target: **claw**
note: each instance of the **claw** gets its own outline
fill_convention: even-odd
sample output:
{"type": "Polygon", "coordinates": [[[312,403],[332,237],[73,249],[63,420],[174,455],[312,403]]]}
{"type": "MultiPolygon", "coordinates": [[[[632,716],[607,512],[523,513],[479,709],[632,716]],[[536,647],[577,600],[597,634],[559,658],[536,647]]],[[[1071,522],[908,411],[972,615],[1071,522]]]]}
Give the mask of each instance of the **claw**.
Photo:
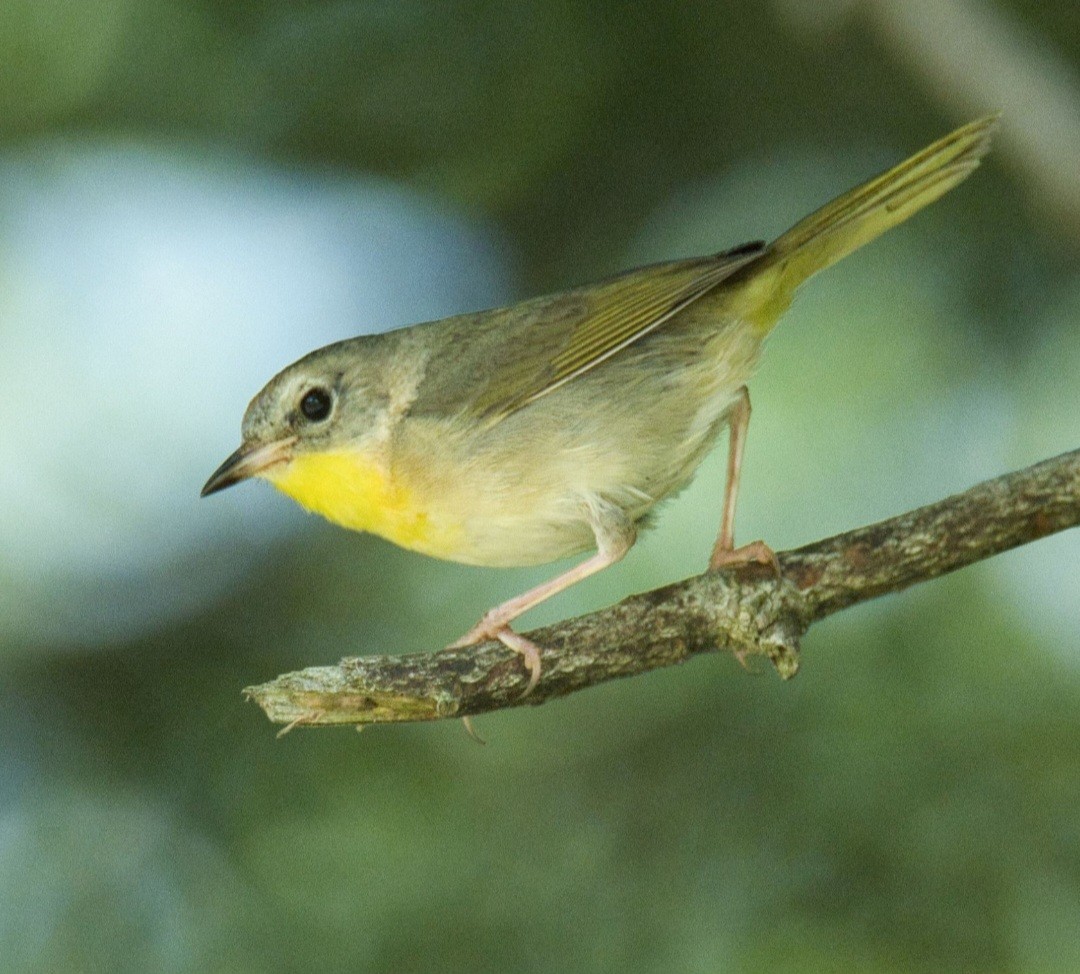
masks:
{"type": "Polygon", "coordinates": [[[525,665],[530,674],[528,683],[521,696],[528,696],[533,690],[541,677],[541,668],[540,649],[536,644],[506,626],[498,631],[495,635],[502,643],[522,656],[525,665]]]}
{"type": "Polygon", "coordinates": [[[462,637],[449,645],[448,649],[457,649],[491,640],[497,640],[510,649],[522,656],[524,664],[529,673],[529,681],[521,696],[527,696],[533,691],[541,676],[540,648],[530,640],[512,630],[508,624],[488,621],[487,616],[462,637]]]}
{"type": "Polygon", "coordinates": [[[486,740],[480,737],[473,725],[470,716],[462,716],[461,721],[463,726],[468,735],[477,743],[481,745],[486,745],[486,740]]]}

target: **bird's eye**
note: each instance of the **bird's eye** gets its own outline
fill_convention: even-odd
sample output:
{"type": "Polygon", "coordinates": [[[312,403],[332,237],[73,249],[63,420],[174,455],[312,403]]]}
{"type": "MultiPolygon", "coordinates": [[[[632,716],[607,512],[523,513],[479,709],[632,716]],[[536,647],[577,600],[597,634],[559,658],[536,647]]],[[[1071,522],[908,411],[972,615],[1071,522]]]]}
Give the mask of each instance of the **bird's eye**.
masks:
{"type": "Polygon", "coordinates": [[[315,422],[323,420],[330,414],[332,403],[331,395],[327,390],[320,387],[314,387],[305,392],[300,402],[300,410],[306,419],[315,422]]]}

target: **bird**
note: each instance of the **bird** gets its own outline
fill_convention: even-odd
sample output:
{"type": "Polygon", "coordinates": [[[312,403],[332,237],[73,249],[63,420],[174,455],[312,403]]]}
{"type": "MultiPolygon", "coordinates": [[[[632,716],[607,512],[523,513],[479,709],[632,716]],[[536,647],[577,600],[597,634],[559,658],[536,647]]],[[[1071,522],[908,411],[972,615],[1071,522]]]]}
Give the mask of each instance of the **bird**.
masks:
{"type": "Polygon", "coordinates": [[[494,567],[534,566],[592,550],[580,563],[488,611],[451,648],[498,640],[523,658],[530,693],[541,676],[541,648],[511,627],[521,614],[625,557],[659,505],[685,487],[726,428],[729,432],[726,477],[718,534],[708,564],[714,571],[755,561],[776,567],[775,553],[761,540],[736,548],[734,522],[750,409],[747,385],[759,362],[764,342],[804,281],[918,212],[965,180],[988,152],[997,115],[967,123],[891,169],[834,199],[770,242],[755,241],[711,255],[663,262],[515,304],[349,339],[313,351],[275,375],[251,401],[241,421],[242,445],[213,472],[201,491],[204,497],[253,476],[267,481],[306,508],[345,528],[378,535],[402,547],[451,562],[494,567]]]}

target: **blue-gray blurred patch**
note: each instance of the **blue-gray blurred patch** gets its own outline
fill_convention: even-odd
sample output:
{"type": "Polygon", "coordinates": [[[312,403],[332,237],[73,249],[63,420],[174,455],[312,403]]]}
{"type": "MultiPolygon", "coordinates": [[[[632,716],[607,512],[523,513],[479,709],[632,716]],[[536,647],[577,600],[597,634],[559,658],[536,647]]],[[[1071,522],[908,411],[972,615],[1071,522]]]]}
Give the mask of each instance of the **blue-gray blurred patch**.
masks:
{"type": "Polygon", "coordinates": [[[277,170],[232,157],[215,158],[143,146],[51,144],[0,159],[0,342],[0,421],[5,449],[0,481],[0,641],[62,646],[128,638],[197,609],[239,579],[268,545],[299,522],[300,516],[259,488],[199,504],[198,491],[208,472],[238,442],[240,417],[248,400],[274,372],[316,346],[349,336],[497,303],[506,297],[507,264],[490,230],[385,181],[277,170]]]}

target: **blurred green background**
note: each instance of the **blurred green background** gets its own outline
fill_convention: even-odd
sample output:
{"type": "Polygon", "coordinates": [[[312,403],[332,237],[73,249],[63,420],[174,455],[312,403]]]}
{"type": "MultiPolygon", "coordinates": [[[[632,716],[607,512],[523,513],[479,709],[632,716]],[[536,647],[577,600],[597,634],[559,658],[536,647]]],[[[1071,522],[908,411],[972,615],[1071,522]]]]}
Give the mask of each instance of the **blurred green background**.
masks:
{"type": "MultiPolygon", "coordinates": [[[[905,972],[1077,972],[1080,962],[1080,537],[1069,533],[828,621],[806,638],[804,672],[790,685],[719,658],[476,721],[489,746],[477,747],[457,724],[289,734],[283,741],[238,691],[279,672],[359,653],[433,649],[463,631],[485,609],[552,571],[481,571],[427,560],[304,517],[261,484],[198,503],[198,487],[236,442],[243,405],[273,372],[310,348],[337,338],[558,289],[641,262],[706,252],[778,232],[824,201],[973,116],[1006,111],[995,153],[964,187],[807,287],[772,342],[757,380],[738,531],[787,547],[933,500],[979,480],[1080,445],[1080,10],[1074,0],[748,0],[669,4],[259,0],[7,0],[0,7],[0,686],[0,967],[6,972],[905,972]]],[[[701,570],[717,525],[722,468],[716,455],[625,563],[532,614],[538,625],[701,570]]]]}

